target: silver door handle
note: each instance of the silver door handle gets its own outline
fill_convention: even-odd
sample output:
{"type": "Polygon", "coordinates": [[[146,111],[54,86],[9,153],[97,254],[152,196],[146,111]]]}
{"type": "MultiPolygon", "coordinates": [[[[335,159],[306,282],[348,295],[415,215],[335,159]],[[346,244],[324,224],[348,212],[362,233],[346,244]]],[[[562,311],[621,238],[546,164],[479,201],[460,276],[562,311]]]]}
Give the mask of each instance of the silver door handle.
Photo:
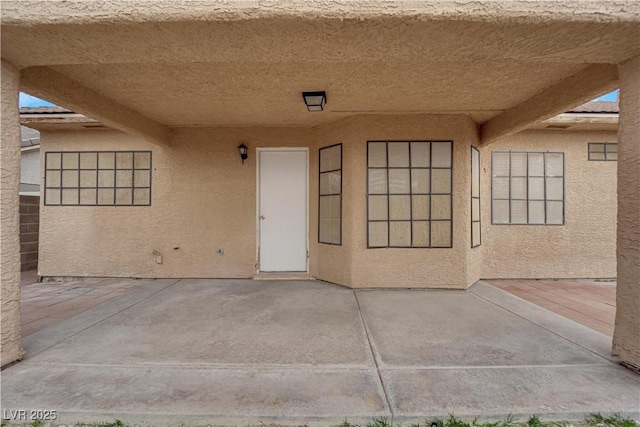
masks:
{"type": "Polygon", "coordinates": [[[265,217],[262,215],[260,215],[259,218],[261,220],[265,220],[265,217]]]}

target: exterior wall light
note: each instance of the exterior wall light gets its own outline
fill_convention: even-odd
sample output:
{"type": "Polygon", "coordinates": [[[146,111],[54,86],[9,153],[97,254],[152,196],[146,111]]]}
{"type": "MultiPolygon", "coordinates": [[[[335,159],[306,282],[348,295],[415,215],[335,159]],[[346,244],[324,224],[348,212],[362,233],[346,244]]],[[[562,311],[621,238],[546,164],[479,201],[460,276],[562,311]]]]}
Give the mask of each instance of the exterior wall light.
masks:
{"type": "Polygon", "coordinates": [[[303,99],[307,107],[308,111],[323,111],[324,107],[326,103],[326,91],[315,91],[313,92],[302,92],[303,99]]]}
{"type": "Polygon", "coordinates": [[[238,146],[238,150],[240,154],[241,160],[242,158],[242,164],[248,157],[248,149],[243,143],[238,146]]]}

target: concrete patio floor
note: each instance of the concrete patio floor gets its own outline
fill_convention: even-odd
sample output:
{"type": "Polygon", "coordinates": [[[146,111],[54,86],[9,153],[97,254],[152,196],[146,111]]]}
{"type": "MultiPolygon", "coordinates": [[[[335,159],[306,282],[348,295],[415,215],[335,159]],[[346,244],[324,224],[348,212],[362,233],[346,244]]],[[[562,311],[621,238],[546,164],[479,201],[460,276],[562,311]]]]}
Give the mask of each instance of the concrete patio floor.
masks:
{"type": "Polygon", "coordinates": [[[21,297],[20,312],[21,330],[23,338],[49,326],[53,325],[89,309],[126,294],[137,288],[147,284],[148,280],[126,279],[104,279],[84,278],[77,280],[52,281],[40,282],[35,269],[21,273],[21,297]]]}
{"type": "Polygon", "coordinates": [[[26,337],[23,341],[26,352],[25,360],[2,371],[2,410],[33,409],[58,411],[58,424],[119,419],[130,424],[172,425],[219,424],[238,425],[272,423],[294,425],[359,423],[378,416],[405,423],[453,414],[463,417],[503,418],[510,414],[522,417],[537,414],[546,419],[578,419],[592,412],[616,412],[636,418],[640,415],[640,376],[618,365],[610,356],[611,338],[480,281],[468,291],[426,290],[352,290],[316,281],[184,280],[154,280],[133,291],[26,337]]]}
{"type": "Polygon", "coordinates": [[[614,333],[616,305],[616,281],[576,280],[502,280],[487,280],[486,282],[525,300],[584,325],[604,334],[612,337],[614,333]]]}

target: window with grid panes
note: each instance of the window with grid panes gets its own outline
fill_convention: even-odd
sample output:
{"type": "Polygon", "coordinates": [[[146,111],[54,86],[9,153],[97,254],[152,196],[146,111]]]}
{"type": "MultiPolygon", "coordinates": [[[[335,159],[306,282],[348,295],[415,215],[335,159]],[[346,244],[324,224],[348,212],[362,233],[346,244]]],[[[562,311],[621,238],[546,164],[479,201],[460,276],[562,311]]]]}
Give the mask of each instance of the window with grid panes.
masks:
{"type": "Polygon", "coordinates": [[[71,206],[76,205],[90,206],[101,205],[106,206],[151,205],[151,151],[65,151],[63,152],[45,152],[45,205],[60,205],[71,206]]]}
{"type": "Polygon", "coordinates": [[[339,144],[319,149],[319,218],[318,239],[319,243],[341,245],[341,237],[342,225],[341,220],[342,198],[342,144],[339,144]]]}
{"type": "Polygon", "coordinates": [[[367,238],[368,248],[396,247],[401,248],[452,248],[452,141],[369,141],[367,147],[368,170],[367,191],[368,233],[367,238]]]}
{"type": "Polygon", "coordinates": [[[492,224],[501,224],[560,225],[564,224],[564,181],[565,177],[564,158],[564,153],[550,152],[503,152],[493,151],[492,156],[492,224]]]}
{"type": "Polygon", "coordinates": [[[593,142],[588,144],[588,157],[589,161],[618,161],[618,143],[593,142]]]}
{"type": "Polygon", "coordinates": [[[480,195],[480,154],[478,149],[474,147],[471,147],[471,178],[472,176],[471,187],[471,247],[474,248],[481,245],[481,215],[480,208],[481,210],[480,195]]]}

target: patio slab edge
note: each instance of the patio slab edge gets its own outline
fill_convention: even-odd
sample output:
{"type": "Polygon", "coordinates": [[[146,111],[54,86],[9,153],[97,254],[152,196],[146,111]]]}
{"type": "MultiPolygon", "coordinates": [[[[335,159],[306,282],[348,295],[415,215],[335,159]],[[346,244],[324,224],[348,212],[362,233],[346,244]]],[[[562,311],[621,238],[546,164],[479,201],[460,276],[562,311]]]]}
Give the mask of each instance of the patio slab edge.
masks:
{"type": "Polygon", "coordinates": [[[155,368],[66,366],[54,367],[24,364],[12,368],[10,376],[2,380],[8,391],[3,394],[3,406],[9,410],[54,408],[58,411],[56,425],[74,425],[79,422],[92,423],[119,420],[128,425],[262,425],[272,423],[288,425],[339,425],[346,419],[357,421],[369,420],[373,417],[392,417],[377,373],[374,369],[334,370],[291,370],[250,368],[233,370],[205,369],[185,369],[170,367],[155,368]],[[38,388],[39,392],[34,396],[32,390],[38,388]],[[94,384],[103,384],[97,389],[94,384]]]}
{"type": "Polygon", "coordinates": [[[25,353],[25,357],[21,360],[25,361],[37,354],[53,346],[63,340],[106,319],[171,286],[181,279],[141,279],[149,281],[147,285],[109,301],[87,310],[77,315],[34,333],[23,338],[22,342],[25,353]]]}
{"type": "Polygon", "coordinates": [[[611,338],[603,334],[530,302],[524,300],[503,290],[493,286],[481,280],[470,287],[468,291],[480,298],[494,304],[562,337],[581,347],[586,349],[612,363],[619,364],[619,360],[611,354],[612,344],[611,338]]]}

